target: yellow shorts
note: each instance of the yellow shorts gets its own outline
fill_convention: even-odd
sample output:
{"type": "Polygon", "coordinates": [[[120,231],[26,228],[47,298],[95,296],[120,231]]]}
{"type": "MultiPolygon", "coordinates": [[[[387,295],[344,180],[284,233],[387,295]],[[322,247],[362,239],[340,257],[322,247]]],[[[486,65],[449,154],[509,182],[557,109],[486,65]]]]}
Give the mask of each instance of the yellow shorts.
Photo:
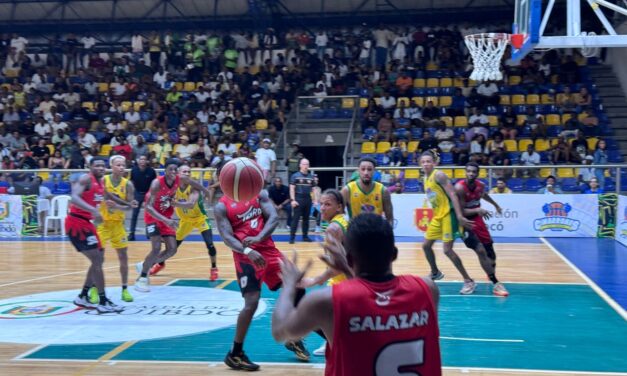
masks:
{"type": "Polygon", "coordinates": [[[112,247],[116,249],[126,248],[128,243],[127,240],[127,233],[125,229],[123,221],[104,221],[97,226],[97,232],[101,242],[101,243],[104,248],[109,241],[112,247]]]}
{"type": "Polygon", "coordinates": [[[453,241],[457,238],[460,238],[462,232],[458,224],[455,214],[451,212],[451,213],[440,219],[432,219],[429,224],[425,236],[425,240],[440,240],[444,242],[449,242],[453,241]]]}
{"type": "Polygon", "coordinates": [[[328,280],[327,285],[327,286],[331,286],[336,285],[346,280],[347,280],[346,274],[342,273],[328,280]]]}
{"type": "Polygon", "coordinates": [[[201,217],[197,219],[181,219],[178,227],[176,233],[176,240],[182,241],[191,233],[196,229],[201,233],[207,230],[211,229],[210,223],[208,217],[201,217]]]}

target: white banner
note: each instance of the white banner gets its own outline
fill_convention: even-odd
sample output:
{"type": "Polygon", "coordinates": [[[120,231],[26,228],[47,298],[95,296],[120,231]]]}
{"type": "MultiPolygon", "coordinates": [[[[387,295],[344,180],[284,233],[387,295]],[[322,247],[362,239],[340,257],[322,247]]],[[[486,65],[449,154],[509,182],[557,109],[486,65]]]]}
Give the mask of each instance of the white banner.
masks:
{"type": "MultiPolygon", "coordinates": [[[[492,206],[483,200],[481,206],[492,212],[492,218],[486,222],[490,231],[493,236],[508,237],[596,237],[598,218],[598,195],[572,195],[512,194],[495,194],[490,196],[504,209],[502,215],[497,215],[492,206]]],[[[424,194],[392,195],[392,200],[396,222],[395,235],[400,236],[423,236],[431,216],[431,210],[424,194]]]]}
{"type": "Polygon", "coordinates": [[[618,202],[616,214],[616,224],[615,239],[623,245],[627,246],[627,196],[618,195],[618,202]]]}
{"type": "Polygon", "coordinates": [[[18,195],[0,195],[0,237],[17,237],[21,236],[22,228],[22,197],[18,195]]]}

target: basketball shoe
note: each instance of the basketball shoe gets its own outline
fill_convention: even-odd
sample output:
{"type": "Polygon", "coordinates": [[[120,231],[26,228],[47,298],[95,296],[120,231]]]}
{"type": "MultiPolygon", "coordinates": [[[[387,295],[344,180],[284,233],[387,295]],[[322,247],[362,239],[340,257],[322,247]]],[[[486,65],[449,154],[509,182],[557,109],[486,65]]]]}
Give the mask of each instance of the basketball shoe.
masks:
{"type": "Polygon", "coordinates": [[[117,305],[112,302],[109,299],[105,299],[104,303],[99,304],[95,306],[95,307],[99,314],[106,313],[117,313],[123,311],[123,307],[117,305]]]}
{"type": "Polygon", "coordinates": [[[136,291],[143,292],[149,292],[150,290],[150,286],[149,279],[146,277],[139,277],[136,281],[134,288],[136,291]]]}
{"type": "Polygon", "coordinates": [[[475,291],[476,287],[476,283],[472,280],[467,280],[469,281],[465,281],[463,286],[461,290],[460,289],[460,294],[465,295],[469,295],[473,293],[475,291]]]}
{"type": "Polygon", "coordinates": [[[303,340],[299,340],[295,341],[286,342],[285,347],[289,350],[293,352],[299,360],[306,362],[308,362],[310,358],[310,354],[308,350],[305,348],[303,340]]]}
{"type": "Polygon", "coordinates": [[[134,299],[128,290],[129,289],[123,288],[122,290],[121,299],[125,302],[133,302],[134,299]]]}
{"type": "Polygon", "coordinates": [[[444,277],[444,273],[443,273],[439,270],[434,274],[430,274],[430,278],[434,281],[443,279],[444,277]]]}
{"type": "Polygon", "coordinates": [[[73,303],[77,306],[88,309],[91,309],[96,308],[97,304],[94,304],[90,302],[87,296],[78,296],[74,299],[73,303]]]}
{"type": "Polygon", "coordinates": [[[312,352],[314,356],[325,356],[327,342],[325,340],[320,347],[316,349],[312,352]]]}
{"type": "Polygon", "coordinates": [[[232,354],[229,350],[224,360],[225,364],[231,368],[236,370],[253,371],[257,371],[260,367],[259,365],[252,362],[246,355],[243,351],[237,355],[232,354]]]}
{"type": "Polygon", "coordinates": [[[502,283],[498,282],[499,283],[494,284],[493,290],[493,294],[497,296],[506,297],[510,294],[502,283]]]}
{"type": "Polygon", "coordinates": [[[165,268],[165,262],[162,264],[157,263],[152,266],[149,272],[150,277],[151,276],[156,275],[165,268]]]}
{"type": "Polygon", "coordinates": [[[210,275],[210,281],[214,281],[218,279],[218,271],[219,271],[217,267],[215,268],[211,268],[210,275]]]}

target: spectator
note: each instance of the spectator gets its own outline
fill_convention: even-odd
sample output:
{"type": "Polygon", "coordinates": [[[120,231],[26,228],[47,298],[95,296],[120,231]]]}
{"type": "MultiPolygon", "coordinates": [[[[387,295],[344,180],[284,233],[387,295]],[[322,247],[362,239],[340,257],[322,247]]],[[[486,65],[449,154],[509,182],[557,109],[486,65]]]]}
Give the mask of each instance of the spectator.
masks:
{"type": "Polygon", "coordinates": [[[189,138],[187,135],[183,135],[179,137],[180,143],[176,148],[176,156],[182,160],[189,162],[191,158],[192,154],[196,153],[197,145],[191,144],[189,142],[189,138]]]}
{"type": "Polygon", "coordinates": [[[466,116],[465,111],[468,104],[466,100],[466,97],[462,94],[462,90],[460,88],[456,88],[453,96],[452,97],[452,101],[451,105],[447,110],[447,115],[452,116],[466,116]]]}
{"type": "Polygon", "coordinates": [[[556,104],[562,114],[569,113],[575,113],[577,104],[577,99],[575,95],[571,91],[570,87],[567,84],[564,88],[564,92],[557,95],[556,104]]]}
{"type": "Polygon", "coordinates": [[[154,155],[155,160],[159,165],[163,165],[166,159],[170,158],[173,150],[172,146],[168,141],[167,143],[164,136],[158,136],[158,143],[152,146],[152,152],[154,155]]]}
{"type": "MultiPolygon", "coordinates": [[[[113,147],[112,148],[112,155],[121,155],[125,157],[126,161],[130,161],[132,156],[133,150],[123,135],[120,135],[116,137],[118,143],[119,144],[113,147]]],[[[86,161],[87,163],[88,165],[88,161],[86,161]]]]}
{"type": "Polygon", "coordinates": [[[43,179],[39,176],[35,176],[35,182],[37,187],[38,197],[38,203],[37,207],[38,215],[39,222],[38,223],[39,231],[43,233],[45,218],[47,215],[50,208],[50,201],[53,197],[52,193],[49,188],[43,185],[43,179]]]}
{"type": "Polygon", "coordinates": [[[290,226],[292,217],[292,211],[289,189],[287,186],[283,185],[281,177],[275,177],[273,181],[274,182],[268,189],[268,193],[270,198],[273,202],[274,206],[278,213],[282,210],[284,210],[286,214],[286,229],[290,230],[290,226]]]}
{"type": "Polygon", "coordinates": [[[477,88],[477,93],[480,97],[483,105],[493,106],[497,106],[500,102],[500,97],[498,93],[499,91],[498,87],[495,82],[489,81],[483,81],[477,88]]]}
{"type": "Polygon", "coordinates": [[[438,147],[438,141],[434,138],[432,136],[430,131],[423,131],[423,136],[419,143],[418,148],[418,149],[421,153],[428,150],[437,149],[438,147]]]}
{"type": "Polygon", "coordinates": [[[555,177],[551,175],[550,175],[546,178],[545,183],[545,187],[539,189],[537,193],[546,194],[559,194],[563,193],[559,187],[557,185],[557,181],[555,177]]]}
{"type": "Polygon", "coordinates": [[[507,186],[504,178],[498,178],[496,184],[496,186],[491,189],[489,193],[492,194],[511,194],[512,192],[507,186]]]}
{"type": "Polygon", "coordinates": [[[271,147],[271,139],[265,138],[262,142],[262,147],[256,151],[255,155],[257,162],[262,169],[264,176],[264,181],[269,184],[275,176],[276,172],[276,160],[277,160],[275,152],[271,147]]]}
{"type": "Polygon", "coordinates": [[[132,148],[131,160],[136,161],[142,156],[149,158],[150,154],[150,151],[147,144],[144,141],[144,140],[143,136],[139,135],[138,135],[136,139],[137,144],[133,147],[132,148]]]}
{"type": "MultiPolygon", "coordinates": [[[[492,154],[489,159],[489,164],[495,166],[500,166],[502,167],[511,165],[511,162],[504,148],[500,147],[495,150],[492,154]]],[[[507,177],[511,177],[514,172],[510,169],[497,169],[493,171],[493,175],[500,178],[507,177]]]]}
{"type": "MultiPolygon", "coordinates": [[[[595,178],[595,173],[594,175],[595,169],[590,167],[593,163],[594,157],[590,155],[584,157],[582,163],[582,167],[578,168],[578,184],[581,186],[589,185],[588,184],[592,178],[595,178]]],[[[598,178],[597,181],[598,183],[598,178]]]]}
{"type": "Polygon", "coordinates": [[[137,222],[143,202],[152,182],[157,176],[155,170],[148,165],[148,158],[141,154],[136,160],[136,165],[131,170],[130,175],[130,179],[133,184],[135,189],[134,196],[134,200],[138,203],[137,207],[133,208],[128,239],[130,241],[135,241],[135,234],[137,222]]]}
{"type": "Polygon", "coordinates": [[[605,193],[602,187],[601,188],[599,182],[596,177],[592,177],[594,178],[591,178],[589,184],[589,188],[582,193],[587,194],[601,194],[605,193]]]}
{"type": "Polygon", "coordinates": [[[508,106],[505,113],[502,114],[499,120],[499,124],[500,126],[499,130],[505,139],[510,139],[515,140],[518,134],[518,130],[516,129],[517,125],[517,120],[516,115],[513,111],[512,107],[508,106]]]}
{"type": "MultiPolygon", "coordinates": [[[[538,166],[540,163],[540,156],[534,149],[534,144],[529,144],[526,151],[521,154],[520,160],[520,164],[526,166],[538,166]]],[[[537,169],[525,169],[522,173],[526,176],[536,176],[537,172],[537,169]]]]}
{"type": "Polygon", "coordinates": [[[40,168],[48,168],[48,161],[50,157],[50,150],[46,144],[46,140],[42,139],[37,140],[37,145],[33,145],[31,148],[32,153],[40,168]]]}
{"type": "Polygon", "coordinates": [[[425,127],[437,127],[440,123],[439,117],[440,115],[440,110],[436,107],[432,101],[428,101],[426,107],[422,111],[422,117],[423,123],[425,127]]]}
{"type": "Polygon", "coordinates": [[[58,129],[55,135],[53,136],[51,141],[53,145],[58,148],[59,147],[63,144],[72,139],[65,133],[63,129],[58,129]]]}
{"type": "Polygon", "coordinates": [[[95,137],[90,133],[86,133],[86,132],[85,128],[79,128],[77,141],[78,141],[80,147],[85,148],[90,148],[94,145],[98,144],[98,143],[95,137]]]}
{"type": "Polygon", "coordinates": [[[544,122],[544,117],[540,114],[536,114],[534,107],[528,106],[526,110],[526,114],[525,119],[523,125],[524,125],[530,128],[532,139],[535,141],[538,137],[546,139],[547,137],[547,127],[544,122]]]}
{"type": "MultiPolygon", "coordinates": [[[[608,157],[606,149],[606,141],[602,139],[597,141],[596,147],[593,158],[593,165],[602,165],[608,163],[608,157]]],[[[601,188],[604,188],[605,178],[605,168],[595,168],[595,176],[597,179],[601,188]]]]}
{"type": "Polygon", "coordinates": [[[378,121],[377,127],[378,133],[376,141],[385,141],[389,142],[391,139],[391,134],[394,127],[394,123],[392,118],[392,114],[389,112],[385,112],[384,116],[378,121]]]}

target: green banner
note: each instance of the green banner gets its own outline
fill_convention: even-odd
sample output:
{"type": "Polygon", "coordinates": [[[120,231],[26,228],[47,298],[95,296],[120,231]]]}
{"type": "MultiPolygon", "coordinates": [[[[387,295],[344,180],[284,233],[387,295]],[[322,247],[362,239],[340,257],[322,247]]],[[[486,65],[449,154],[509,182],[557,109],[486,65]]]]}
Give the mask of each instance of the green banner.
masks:
{"type": "Polygon", "coordinates": [[[610,237],[614,239],[616,227],[616,209],[618,201],[618,195],[615,193],[599,194],[599,216],[597,237],[602,238],[610,237]]]}

